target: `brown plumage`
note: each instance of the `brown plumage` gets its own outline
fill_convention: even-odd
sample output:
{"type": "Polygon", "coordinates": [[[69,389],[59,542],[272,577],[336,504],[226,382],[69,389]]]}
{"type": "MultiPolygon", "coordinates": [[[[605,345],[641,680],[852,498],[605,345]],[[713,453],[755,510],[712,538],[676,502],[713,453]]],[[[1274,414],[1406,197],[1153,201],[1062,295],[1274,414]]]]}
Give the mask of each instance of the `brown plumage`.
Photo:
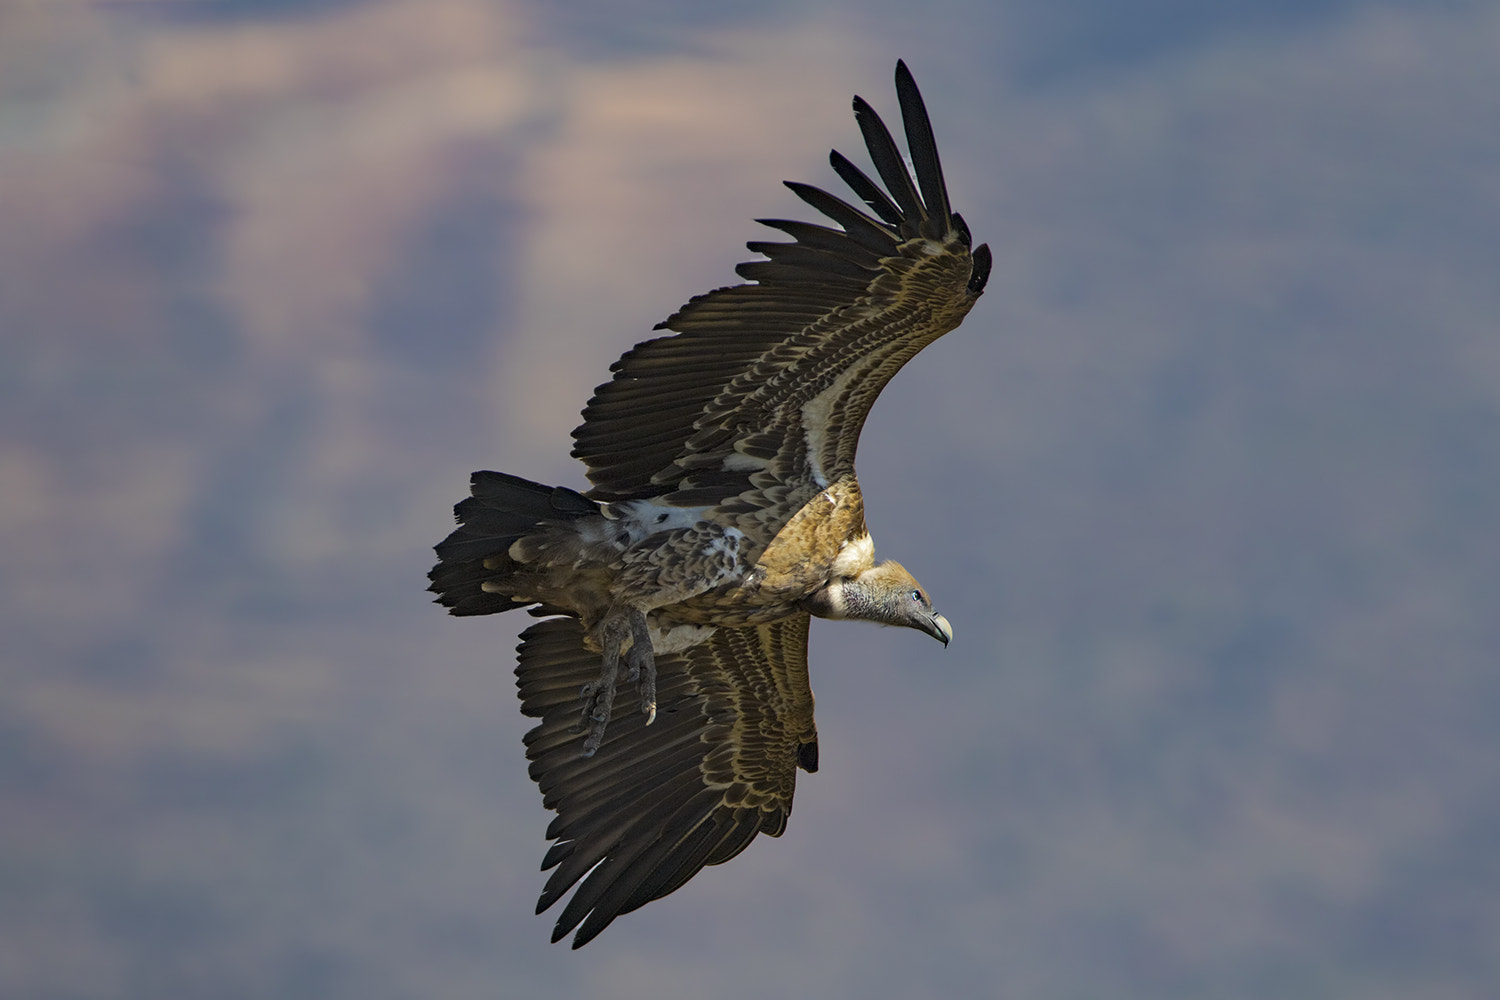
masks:
{"type": "Polygon", "coordinates": [[[556,817],[543,869],[555,869],[537,906],[540,913],[578,885],[555,926],[554,942],[577,928],[574,948],[586,943],[616,917],[678,888],[704,866],[733,858],[758,833],[780,835],[790,812],[796,769],[817,770],[817,749],[806,655],[809,616],[864,620],[919,629],[947,644],[952,631],[911,575],[896,562],[875,563],[854,464],[859,432],[879,391],[908,359],[960,323],[982,291],[991,265],[988,247],[973,248],[966,224],[950,207],[925,107],[903,63],[895,79],[915,180],[886,127],[866,102],[854,98],[856,118],[884,189],[835,151],[830,162],[866,207],[859,209],[819,189],[789,182],[787,187],[839,227],[763,219],[793,242],[748,244],[767,259],[738,266],[747,283],[698,296],[658,327],[672,332],[627,351],[587,406],[573,438],[593,487],[583,494],[493,472],[474,473],[471,496],[454,508],[460,525],[438,548],[430,588],[456,616],[525,608],[546,619],[523,633],[517,672],[524,713],[542,720],[526,737],[532,773],[556,817]],[[621,673],[635,686],[641,711],[610,720],[621,673]]]}

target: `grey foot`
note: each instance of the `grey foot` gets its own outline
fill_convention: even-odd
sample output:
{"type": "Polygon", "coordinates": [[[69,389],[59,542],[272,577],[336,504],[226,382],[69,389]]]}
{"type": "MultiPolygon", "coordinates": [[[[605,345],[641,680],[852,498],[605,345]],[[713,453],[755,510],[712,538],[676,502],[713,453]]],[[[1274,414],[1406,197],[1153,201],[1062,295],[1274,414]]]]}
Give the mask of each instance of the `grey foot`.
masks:
{"type": "Polygon", "coordinates": [[[644,613],[634,608],[625,613],[609,615],[599,626],[603,649],[603,663],[599,678],[585,685],[581,691],[582,709],[579,728],[588,730],[581,756],[592,757],[601,745],[610,718],[617,685],[622,648],[627,634],[632,642],[624,656],[628,680],[637,683],[642,713],[648,715],[647,724],[654,722],[656,711],[656,672],[649,630],[644,613]]]}

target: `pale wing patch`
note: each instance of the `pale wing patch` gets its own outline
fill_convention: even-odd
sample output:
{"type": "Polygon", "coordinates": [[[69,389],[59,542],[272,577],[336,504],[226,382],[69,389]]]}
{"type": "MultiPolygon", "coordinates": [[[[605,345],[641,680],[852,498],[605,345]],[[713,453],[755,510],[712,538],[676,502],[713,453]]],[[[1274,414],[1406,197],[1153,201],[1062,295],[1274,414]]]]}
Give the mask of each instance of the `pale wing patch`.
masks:
{"type": "Polygon", "coordinates": [[[835,406],[843,402],[847,387],[859,371],[852,366],[837,377],[834,382],[803,405],[801,409],[802,428],[807,445],[808,472],[813,481],[820,487],[828,486],[829,482],[822,465],[822,458],[828,441],[829,427],[835,406]]]}
{"type": "Polygon", "coordinates": [[[753,456],[737,451],[733,451],[726,455],[721,463],[724,470],[729,471],[757,471],[767,469],[770,463],[766,459],[753,456]]]}

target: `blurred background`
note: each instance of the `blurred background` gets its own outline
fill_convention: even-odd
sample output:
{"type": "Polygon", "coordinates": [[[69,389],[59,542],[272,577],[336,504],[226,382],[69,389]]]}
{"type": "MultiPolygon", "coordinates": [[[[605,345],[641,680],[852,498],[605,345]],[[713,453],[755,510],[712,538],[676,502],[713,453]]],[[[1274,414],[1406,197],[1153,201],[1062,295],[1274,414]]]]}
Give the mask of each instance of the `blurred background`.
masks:
{"type": "Polygon", "coordinates": [[[0,6],[0,995],[19,998],[755,997],[1484,998],[1500,988],[1500,47],[1496,4],[1424,0],[768,2],[461,0],[180,0],[0,6]],[[425,572],[476,467],[583,487],[567,435],[609,363],[691,295],[730,282],[758,216],[807,216],[781,178],[835,187],[830,146],[865,162],[848,101],[857,92],[891,116],[895,59],[908,60],[931,108],[955,205],[997,256],[989,292],[964,324],[899,375],[867,424],[859,464],[879,553],[911,567],[956,628],[946,653],[922,635],[820,621],[812,634],[823,770],[802,780],[789,830],[616,924],[579,954],[546,944],[553,916],[533,917],[548,814],[527,778],[511,670],[520,617],[455,620],[427,602],[425,572]]]}

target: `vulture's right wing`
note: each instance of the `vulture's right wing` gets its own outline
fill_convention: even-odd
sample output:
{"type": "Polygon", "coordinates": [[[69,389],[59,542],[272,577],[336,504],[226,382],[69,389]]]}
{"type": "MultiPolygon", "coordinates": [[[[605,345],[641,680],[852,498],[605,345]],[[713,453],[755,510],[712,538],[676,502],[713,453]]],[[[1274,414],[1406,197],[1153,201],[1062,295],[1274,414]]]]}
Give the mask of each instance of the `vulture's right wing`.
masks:
{"type": "Polygon", "coordinates": [[[797,769],[817,770],[817,741],[807,669],[808,615],[802,614],[767,626],[717,629],[708,640],[677,653],[656,653],[658,714],[653,725],[640,713],[625,713],[612,720],[598,754],[581,757],[580,689],[599,675],[599,654],[583,646],[584,631],[574,618],[552,618],[533,625],[522,634],[517,675],[523,713],[543,720],[526,737],[531,776],[540,785],[545,805],[558,813],[546,835],[555,842],[543,860],[543,870],[554,868],[536,908],[543,912],[583,879],[559,917],[551,940],[555,942],[581,924],[572,947],[586,944],[617,916],[674,891],[707,865],[723,863],[741,852],[758,833],[780,836],[790,813],[797,769]]]}

